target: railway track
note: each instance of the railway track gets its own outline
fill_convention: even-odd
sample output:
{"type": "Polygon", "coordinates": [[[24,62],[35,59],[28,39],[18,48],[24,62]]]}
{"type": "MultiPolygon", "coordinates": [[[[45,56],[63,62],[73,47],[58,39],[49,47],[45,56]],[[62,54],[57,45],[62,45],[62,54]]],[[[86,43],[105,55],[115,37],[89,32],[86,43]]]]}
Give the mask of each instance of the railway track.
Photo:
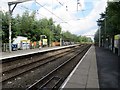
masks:
{"type": "MultiPolygon", "coordinates": [[[[43,58],[40,58],[39,60],[39,58],[35,60],[36,59],[30,60],[29,59],[26,61],[23,62],[25,63],[21,62],[23,63],[17,62],[15,63],[13,62],[14,65],[9,66],[9,64],[6,65],[7,68],[6,69],[4,65],[3,64],[2,73],[3,77],[2,78],[2,82],[3,82],[10,79],[11,78],[12,78],[26,72],[31,70],[39,66],[41,66],[50,62],[56,59],[61,57],[66,54],[68,54],[77,47],[73,47],[72,49],[70,48],[60,51],[57,52],[50,55],[46,54],[45,53],[46,56],[43,55],[43,58]],[[28,69],[25,69],[26,68],[28,69]]],[[[2,64],[6,63],[8,62],[5,62],[2,64]]]]}
{"type": "Polygon", "coordinates": [[[10,68],[7,69],[2,72],[3,76],[2,78],[2,82],[4,82],[10,79],[22,74],[36,68],[48,63],[53,61],[56,60],[56,59],[61,57],[72,52],[73,50],[74,49],[76,48],[74,48],[70,50],[67,50],[63,52],[61,52],[57,54],[42,58],[42,59],[31,61],[33,62],[24,63],[14,67],[10,68]]]}
{"type": "MultiPolygon", "coordinates": [[[[78,48],[79,47],[74,48],[71,50],[67,50],[64,52],[60,52],[62,53],[57,54],[54,56],[50,56],[44,59],[40,60],[39,60],[35,62],[30,63],[19,66],[20,67],[10,69],[9,71],[5,70],[3,74],[4,74],[7,76],[2,79],[3,84],[5,84],[5,83],[10,81],[11,80],[15,79],[16,77],[21,75],[22,78],[22,74],[28,73],[29,72],[34,71],[34,69],[47,65],[50,63],[54,62],[55,61],[60,58],[62,58],[62,57],[70,54],[71,53],[76,51],[76,55],[74,52],[75,55],[71,58],[64,62],[65,63],[66,61],[66,63],[74,58],[85,50],[85,48],[87,48],[90,46],[87,46],[83,47],[85,46],[81,46],[78,48]],[[79,50],[80,48],[80,52],[79,50]],[[17,72],[19,73],[16,73],[17,72]]],[[[44,75],[46,76],[41,76],[41,79],[37,80],[37,83],[37,84],[36,83],[35,83],[31,85],[30,84],[28,88],[27,86],[27,90],[33,90],[33,88],[36,88],[36,85],[38,84],[38,82],[39,80],[39,84],[40,84],[41,81],[43,83],[43,81],[45,82],[45,83],[40,86],[40,85],[38,85],[37,88],[38,90],[38,88],[42,88],[47,87],[48,89],[50,85],[51,86],[50,88],[55,88],[62,80],[63,82],[63,78],[58,77],[58,75],[53,76],[49,77],[49,80],[47,77],[49,76],[60,69],[63,65],[63,62],[61,65],[56,67],[58,69],[55,69],[51,71],[48,71],[50,72],[44,75]],[[48,81],[44,81],[44,80],[46,79],[46,77],[48,81]],[[53,85],[49,84],[51,83],[55,83],[53,85]],[[33,85],[34,87],[32,87],[33,85]]],[[[4,85],[3,86],[4,88],[4,85]]]]}
{"type": "Polygon", "coordinates": [[[9,60],[10,59],[4,60],[2,62],[3,69],[2,70],[3,72],[11,70],[15,68],[16,68],[29,64],[36,62],[40,60],[42,60],[52,57],[56,55],[58,55],[64,52],[70,51],[70,48],[66,49],[61,51],[60,49],[59,51],[54,53],[53,51],[51,55],[50,53],[52,52],[49,53],[49,51],[46,55],[45,53],[46,57],[44,56],[42,56],[45,54],[43,53],[43,55],[40,55],[38,57],[36,54],[37,57],[37,59],[33,59],[36,58],[35,56],[34,58],[34,55],[28,55],[24,57],[22,55],[22,59],[20,56],[20,59],[16,60],[18,59],[12,60],[11,59],[9,60]],[[15,63],[14,64],[14,65],[11,64],[15,63]],[[28,57],[29,57],[29,58],[28,59],[28,57]],[[24,63],[23,64],[23,62],[24,62],[24,63]],[[6,65],[6,63],[7,63],[7,64],[6,65]]]}
{"type": "MultiPolygon", "coordinates": [[[[45,76],[36,82],[25,90],[39,90],[47,88],[47,89],[51,90],[57,88],[58,89],[59,88],[61,84],[59,86],[58,84],[63,82],[65,78],[61,77],[60,76],[60,72],[63,72],[64,68],[67,67],[68,63],[69,63],[79,55],[81,54],[85,55],[83,54],[88,50],[89,46],[85,47],[81,50],[81,51],[77,53],[73,56],[60,65],[45,76]]],[[[76,64],[72,66],[72,70],[73,68],[76,64]]],[[[66,76],[71,72],[67,72],[69,73],[64,77],[68,77],[66,76]]]]}

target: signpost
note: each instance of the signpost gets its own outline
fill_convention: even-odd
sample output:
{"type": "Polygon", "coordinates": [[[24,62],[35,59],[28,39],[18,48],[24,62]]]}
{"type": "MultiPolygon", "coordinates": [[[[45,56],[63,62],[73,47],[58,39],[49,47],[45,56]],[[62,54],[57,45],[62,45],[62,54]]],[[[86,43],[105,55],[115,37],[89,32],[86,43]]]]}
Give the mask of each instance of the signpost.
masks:
{"type": "Polygon", "coordinates": [[[119,57],[120,55],[120,34],[116,35],[114,37],[114,54],[116,51],[116,49],[118,49],[118,53],[117,51],[119,57]]]}

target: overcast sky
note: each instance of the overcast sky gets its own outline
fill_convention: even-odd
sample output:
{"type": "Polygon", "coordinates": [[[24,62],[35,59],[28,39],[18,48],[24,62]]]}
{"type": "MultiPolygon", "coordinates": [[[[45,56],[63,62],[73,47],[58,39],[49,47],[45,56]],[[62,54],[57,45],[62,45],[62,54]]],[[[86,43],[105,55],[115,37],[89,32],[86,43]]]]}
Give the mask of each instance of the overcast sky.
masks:
{"type": "MultiPolygon", "coordinates": [[[[69,31],[74,34],[81,35],[89,36],[93,38],[93,36],[98,28],[96,21],[99,19],[100,15],[100,13],[104,12],[107,5],[107,0],[78,0],[79,1],[78,8],[77,5],[77,0],[35,0],[31,0],[33,1],[26,2],[19,4],[18,4],[13,13],[13,16],[17,16],[15,15],[18,14],[22,15],[22,14],[25,10],[29,10],[27,11],[31,12],[35,10],[36,10],[36,18],[48,18],[48,19],[52,17],[55,24],[60,24],[62,26],[62,30],[65,31],[69,31]],[[37,1],[39,3],[36,3],[37,1]],[[43,6],[40,6],[41,5],[43,6]]],[[[8,7],[7,2],[14,1],[16,0],[1,0],[0,5],[1,6],[0,9],[3,11],[8,11],[8,7]]]]}

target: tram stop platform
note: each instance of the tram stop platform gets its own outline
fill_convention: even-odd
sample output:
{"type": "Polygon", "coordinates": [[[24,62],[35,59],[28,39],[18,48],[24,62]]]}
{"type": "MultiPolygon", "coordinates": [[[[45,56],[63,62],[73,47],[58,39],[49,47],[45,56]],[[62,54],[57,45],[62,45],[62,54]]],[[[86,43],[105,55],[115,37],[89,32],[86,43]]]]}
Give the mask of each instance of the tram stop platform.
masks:
{"type": "Polygon", "coordinates": [[[116,90],[120,90],[119,88],[120,84],[119,82],[120,80],[119,81],[120,77],[119,79],[120,74],[119,69],[118,71],[119,65],[118,60],[120,60],[120,58],[116,55],[111,52],[111,51],[103,49],[103,48],[96,47],[92,45],[90,48],[80,61],[76,66],[74,69],[62,85],[61,88],[61,90],[72,89],[75,90],[73,89],[77,90],[75,89],[86,90],[88,89],[92,90],[90,89],[100,90],[104,89],[111,90],[111,88],[116,90]]]}

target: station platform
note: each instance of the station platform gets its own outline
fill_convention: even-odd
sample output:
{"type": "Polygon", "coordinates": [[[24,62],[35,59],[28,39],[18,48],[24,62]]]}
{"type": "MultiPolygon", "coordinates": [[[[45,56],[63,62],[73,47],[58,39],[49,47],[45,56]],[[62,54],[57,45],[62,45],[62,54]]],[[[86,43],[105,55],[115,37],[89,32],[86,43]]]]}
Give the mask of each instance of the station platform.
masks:
{"type": "Polygon", "coordinates": [[[0,60],[10,58],[21,56],[32,54],[37,53],[45,52],[55,50],[64,48],[71,47],[78,45],[80,44],[75,44],[75,45],[61,46],[48,47],[40,48],[42,49],[37,48],[33,49],[21,50],[14,51],[10,52],[9,51],[7,52],[1,52],[1,55],[0,60]]]}
{"type": "Polygon", "coordinates": [[[61,87],[61,90],[63,89],[63,90],[67,88],[67,89],[74,88],[72,89],[76,88],[80,89],[81,88],[83,89],[88,88],[99,88],[99,84],[98,77],[97,68],[96,57],[95,48],[96,47],[92,46],[90,48],[80,61],[68,77],[65,81],[61,87]]]}
{"type": "MultiPolygon", "coordinates": [[[[120,57],[119,57],[115,54],[109,50],[105,49],[101,47],[100,48],[96,46],[92,45],[90,48],[83,57],[73,70],[65,81],[60,88],[62,89],[60,90],[72,89],[74,90],[76,88],[84,90],[94,88],[98,90],[100,89],[101,90],[105,88],[105,89],[110,90],[112,87],[112,90],[115,88],[115,90],[120,90],[120,57]]],[[[70,46],[52,47],[43,48],[39,50],[38,48],[36,49],[22,50],[18,51],[14,51],[11,53],[7,52],[3,53],[2,58],[7,58],[20,56],[24,55],[29,54],[40,52],[50,51],[51,50],[63,48],[75,46],[76,45],[70,45],[70,46]]]]}
{"type": "Polygon", "coordinates": [[[115,54],[111,51],[107,49],[105,49],[102,47],[100,48],[96,46],[95,48],[97,61],[98,70],[99,82],[100,88],[105,89],[103,88],[107,88],[107,90],[120,90],[120,56],[119,56],[116,54],[115,54]]]}
{"type": "Polygon", "coordinates": [[[67,78],[60,88],[62,89],[60,90],[72,90],[76,89],[85,90],[89,89],[102,90],[106,89],[109,90],[120,90],[120,57],[119,57],[115,54],[112,53],[112,51],[104,49],[105,48],[94,46],[92,45],[90,48],[80,61],[76,66],[74,69],[67,78]]]}

